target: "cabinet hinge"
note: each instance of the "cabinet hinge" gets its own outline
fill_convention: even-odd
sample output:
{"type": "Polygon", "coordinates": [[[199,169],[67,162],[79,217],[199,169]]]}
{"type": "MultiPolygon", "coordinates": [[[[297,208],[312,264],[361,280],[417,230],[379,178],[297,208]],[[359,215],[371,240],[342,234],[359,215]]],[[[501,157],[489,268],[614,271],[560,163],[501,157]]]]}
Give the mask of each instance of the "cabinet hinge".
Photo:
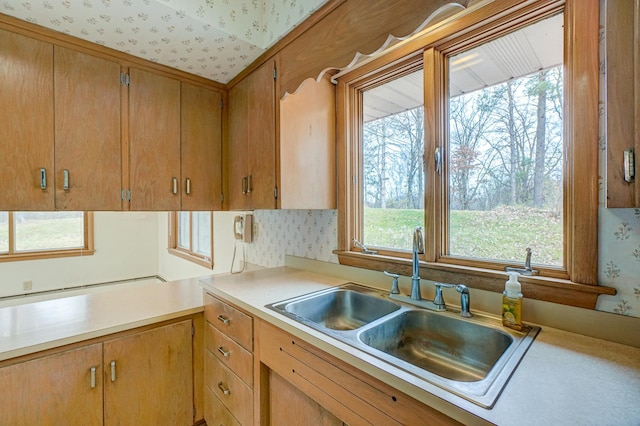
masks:
{"type": "Polygon", "coordinates": [[[131,193],[129,189],[125,190],[124,188],[122,191],[121,189],[121,200],[124,201],[130,201],[131,199],[131,193]]]}
{"type": "Polygon", "coordinates": [[[224,102],[222,99],[220,102],[220,108],[223,109],[224,109],[224,102]]]}
{"type": "Polygon", "coordinates": [[[274,198],[277,199],[278,199],[278,195],[279,195],[278,191],[278,187],[276,186],[274,189],[274,198]]]}
{"type": "Polygon", "coordinates": [[[273,72],[273,79],[276,80],[277,80],[277,69],[274,65],[273,72]]]}
{"type": "Polygon", "coordinates": [[[195,328],[192,324],[191,331],[191,335],[194,336],[195,336],[195,328]]]}
{"type": "Polygon", "coordinates": [[[120,82],[122,86],[130,86],[130,75],[121,72],[120,77],[120,82]]]}
{"type": "Polygon", "coordinates": [[[225,199],[224,194],[221,194],[221,202],[224,203],[225,199]]]}

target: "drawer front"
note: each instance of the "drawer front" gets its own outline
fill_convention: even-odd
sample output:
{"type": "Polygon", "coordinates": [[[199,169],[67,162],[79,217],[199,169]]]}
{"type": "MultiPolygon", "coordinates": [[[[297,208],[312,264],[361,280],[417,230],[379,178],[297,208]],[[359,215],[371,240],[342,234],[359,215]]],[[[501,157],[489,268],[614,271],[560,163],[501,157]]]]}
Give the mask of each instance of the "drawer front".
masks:
{"type": "Polygon", "coordinates": [[[208,425],[218,426],[216,425],[229,426],[240,426],[240,424],[211,391],[207,387],[205,390],[205,419],[208,425]]]}
{"type": "Polygon", "coordinates": [[[253,351],[253,319],[248,315],[207,293],[205,295],[205,316],[208,322],[210,323],[220,331],[230,337],[237,342],[244,348],[251,352],[253,351]]]}
{"type": "Polygon", "coordinates": [[[210,324],[206,324],[206,336],[205,340],[207,349],[213,353],[218,360],[228,367],[246,383],[253,388],[253,354],[240,346],[237,342],[228,337],[210,324]]]}
{"type": "Polygon", "coordinates": [[[225,366],[209,351],[205,351],[205,384],[222,403],[234,416],[242,425],[249,425],[253,424],[253,390],[230,370],[225,366]]]}

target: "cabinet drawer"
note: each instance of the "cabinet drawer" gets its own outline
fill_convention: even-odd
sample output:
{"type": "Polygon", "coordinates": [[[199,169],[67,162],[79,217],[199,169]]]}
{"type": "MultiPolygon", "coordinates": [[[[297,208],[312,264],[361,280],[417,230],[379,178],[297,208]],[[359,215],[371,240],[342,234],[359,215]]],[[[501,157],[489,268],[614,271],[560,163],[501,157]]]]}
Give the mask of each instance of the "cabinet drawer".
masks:
{"type": "Polygon", "coordinates": [[[220,331],[233,339],[246,349],[251,352],[253,351],[253,319],[244,313],[207,293],[205,295],[205,316],[208,322],[210,323],[220,331]]]}
{"type": "Polygon", "coordinates": [[[253,354],[242,347],[236,342],[222,333],[207,322],[206,329],[206,336],[205,340],[207,349],[215,355],[218,360],[228,367],[246,383],[253,388],[253,354]]]}
{"type": "Polygon", "coordinates": [[[205,384],[225,407],[229,410],[240,423],[244,425],[251,425],[253,422],[253,393],[252,389],[230,370],[225,366],[209,351],[205,351],[205,384]]]}
{"type": "Polygon", "coordinates": [[[240,424],[218,399],[208,387],[205,391],[205,419],[208,425],[236,426],[240,426],[240,424]]]}

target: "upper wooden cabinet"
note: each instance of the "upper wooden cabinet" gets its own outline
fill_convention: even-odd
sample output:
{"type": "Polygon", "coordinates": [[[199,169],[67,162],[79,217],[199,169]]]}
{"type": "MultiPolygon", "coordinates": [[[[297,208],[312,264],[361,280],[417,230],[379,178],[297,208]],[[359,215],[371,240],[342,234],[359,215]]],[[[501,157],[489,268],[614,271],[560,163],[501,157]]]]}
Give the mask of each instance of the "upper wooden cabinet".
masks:
{"type": "Polygon", "coordinates": [[[637,162],[640,151],[640,9],[637,1],[630,0],[606,1],[606,57],[607,157],[607,207],[640,207],[640,188],[637,162]],[[635,162],[635,176],[625,178],[625,153],[628,149],[627,157],[635,162]]]}
{"type": "Polygon", "coordinates": [[[272,209],[276,207],[276,161],[275,80],[274,75],[275,65],[273,61],[268,61],[231,89],[229,93],[229,128],[227,146],[228,170],[228,208],[233,210],[242,209],[272,209]]]}
{"type": "Polygon", "coordinates": [[[54,164],[53,45],[0,29],[0,124],[0,180],[6,184],[0,194],[0,210],[54,210],[54,164]]]}
{"type": "Polygon", "coordinates": [[[335,87],[330,81],[328,76],[319,82],[309,80],[295,93],[278,102],[275,89],[273,61],[268,61],[229,90],[229,100],[228,181],[228,204],[230,209],[324,209],[335,208],[335,87]]]}
{"type": "Polygon", "coordinates": [[[280,141],[279,145],[280,169],[278,207],[284,209],[336,209],[335,126],[336,120],[335,97],[335,88],[328,75],[318,82],[308,79],[295,94],[287,95],[280,103],[280,141]]]}
{"type": "Polygon", "coordinates": [[[181,109],[181,165],[182,187],[181,208],[188,211],[201,210],[218,210],[222,208],[222,93],[182,82],[181,109]]]}
{"type": "Polygon", "coordinates": [[[180,192],[180,103],[180,81],[144,70],[133,68],[129,70],[130,81],[129,86],[129,168],[130,210],[157,210],[173,211],[181,209],[180,192]]]}
{"type": "Polygon", "coordinates": [[[56,210],[120,210],[122,206],[121,195],[122,182],[121,177],[121,100],[120,67],[118,63],[55,45],[54,55],[55,117],[55,206],[56,210]]]}

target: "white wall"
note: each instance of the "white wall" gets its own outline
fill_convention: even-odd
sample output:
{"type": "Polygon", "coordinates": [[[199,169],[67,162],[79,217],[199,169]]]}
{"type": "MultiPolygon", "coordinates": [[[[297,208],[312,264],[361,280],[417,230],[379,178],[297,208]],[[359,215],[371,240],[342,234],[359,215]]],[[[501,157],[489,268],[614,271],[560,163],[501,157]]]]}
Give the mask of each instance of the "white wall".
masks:
{"type": "Polygon", "coordinates": [[[23,282],[30,279],[33,284],[32,292],[148,276],[157,275],[159,270],[157,253],[158,247],[158,213],[122,212],[96,212],[94,216],[95,222],[94,233],[96,253],[90,256],[8,262],[0,263],[0,297],[24,293],[23,282]]]}

